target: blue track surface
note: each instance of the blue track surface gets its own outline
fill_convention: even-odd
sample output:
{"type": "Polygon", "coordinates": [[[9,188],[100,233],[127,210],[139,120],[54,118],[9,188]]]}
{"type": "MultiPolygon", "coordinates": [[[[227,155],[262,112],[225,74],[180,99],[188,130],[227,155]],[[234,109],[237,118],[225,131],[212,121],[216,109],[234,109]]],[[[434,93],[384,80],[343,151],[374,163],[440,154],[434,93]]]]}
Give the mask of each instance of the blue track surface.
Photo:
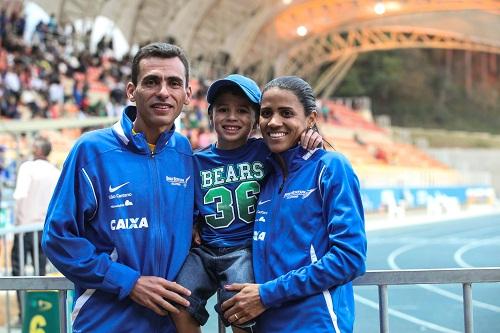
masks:
{"type": "MultiPolygon", "coordinates": [[[[500,215],[488,215],[423,225],[416,225],[402,228],[373,231],[368,231],[368,270],[387,269],[411,269],[475,267],[500,267],[500,215]]],[[[462,285],[453,285],[395,286],[389,287],[389,306],[393,314],[389,316],[390,332],[402,333],[419,332],[464,332],[462,298],[462,285]]],[[[474,333],[493,333],[500,332],[500,283],[495,284],[473,284],[474,314],[474,333]]],[[[364,333],[379,332],[378,310],[372,306],[378,301],[377,287],[356,287],[357,321],[355,327],[355,333],[364,333]]]]}

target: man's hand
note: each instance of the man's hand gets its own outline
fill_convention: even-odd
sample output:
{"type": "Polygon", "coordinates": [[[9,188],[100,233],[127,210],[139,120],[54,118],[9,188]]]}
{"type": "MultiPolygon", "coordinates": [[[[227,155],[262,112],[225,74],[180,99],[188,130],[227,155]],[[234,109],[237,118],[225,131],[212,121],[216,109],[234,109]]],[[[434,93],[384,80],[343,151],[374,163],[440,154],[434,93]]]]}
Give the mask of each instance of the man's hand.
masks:
{"type": "Polygon", "coordinates": [[[182,296],[188,296],[192,293],[187,289],[178,284],[159,277],[151,276],[140,276],[130,294],[130,298],[137,303],[150,309],[160,316],[166,316],[169,312],[178,313],[180,311],[171,303],[176,303],[183,306],[189,306],[189,302],[182,296]]]}
{"type": "Polygon", "coordinates": [[[232,324],[242,324],[255,318],[265,311],[266,309],[261,301],[259,293],[258,284],[252,284],[247,283],[243,284],[232,284],[224,288],[229,291],[239,292],[235,296],[224,302],[221,307],[224,312],[224,317],[232,324]]]}
{"type": "Polygon", "coordinates": [[[321,148],[323,139],[321,135],[316,131],[312,129],[307,129],[301,134],[300,139],[300,144],[303,148],[307,150],[311,150],[317,148],[321,148]]]}

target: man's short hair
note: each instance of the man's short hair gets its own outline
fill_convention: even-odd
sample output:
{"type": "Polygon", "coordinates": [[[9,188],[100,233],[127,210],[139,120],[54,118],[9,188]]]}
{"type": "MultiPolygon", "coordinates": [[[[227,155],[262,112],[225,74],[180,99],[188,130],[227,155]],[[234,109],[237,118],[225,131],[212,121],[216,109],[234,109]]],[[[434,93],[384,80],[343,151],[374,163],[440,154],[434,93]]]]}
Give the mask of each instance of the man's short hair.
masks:
{"type": "Polygon", "coordinates": [[[132,68],[131,79],[133,84],[137,86],[137,82],[139,73],[139,64],[142,59],[154,57],[163,58],[173,58],[178,57],[183,64],[185,69],[185,73],[186,87],[188,86],[189,82],[190,67],[189,62],[185,53],[182,48],[175,45],[162,42],[156,42],[147,45],[141,48],[134,57],[132,63],[132,68]]]}
{"type": "Polygon", "coordinates": [[[45,157],[49,156],[51,152],[52,148],[52,146],[50,142],[47,138],[40,136],[39,136],[34,139],[33,146],[35,149],[39,149],[40,153],[45,157]]]}

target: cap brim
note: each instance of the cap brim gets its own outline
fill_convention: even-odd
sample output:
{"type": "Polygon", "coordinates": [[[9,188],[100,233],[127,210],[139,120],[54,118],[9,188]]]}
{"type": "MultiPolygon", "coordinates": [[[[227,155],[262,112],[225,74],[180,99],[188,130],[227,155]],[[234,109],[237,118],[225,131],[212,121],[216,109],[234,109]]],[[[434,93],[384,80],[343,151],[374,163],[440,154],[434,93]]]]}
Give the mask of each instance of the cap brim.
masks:
{"type": "Polygon", "coordinates": [[[209,88],[207,94],[207,100],[209,104],[213,104],[220,88],[225,87],[231,86],[239,88],[252,103],[256,104],[260,104],[260,100],[259,100],[244,86],[234,81],[227,79],[221,79],[214,82],[209,88]]]}

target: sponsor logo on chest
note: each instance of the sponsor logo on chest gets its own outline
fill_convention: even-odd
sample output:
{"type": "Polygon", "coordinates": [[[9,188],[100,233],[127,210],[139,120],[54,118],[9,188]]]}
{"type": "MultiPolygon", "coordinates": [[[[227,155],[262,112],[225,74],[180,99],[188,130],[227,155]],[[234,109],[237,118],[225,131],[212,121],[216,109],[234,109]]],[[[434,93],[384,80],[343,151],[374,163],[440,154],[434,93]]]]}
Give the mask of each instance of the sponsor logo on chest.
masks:
{"type": "Polygon", "coordinates": [[[266,232],[254,231],[253,238],[254,241],[263,241],[265,240],[266,232]]]}
{"type": "Polygon", "coordinates": [[[166,181],[172,185],[173,186],[182,186],[186,187],[188,183],[191,176],[189,176],[186,178],[180,178],[176,177],[166,176],[166,181]]]}
{"type": "Polygon", "coordinates": [[[132,197],[132,193],[116,193],[115,195],[115,192],[119,190],[130,183],[131,182],[125,182],[121,184],[115,186],[109,185],[108,189],[109,193],[108,198],[109,200],[126,198],[131,197],[132,197]]]}
{"type": "Polygon", "coordinates": [[[284,199],[295,199],[299,198],[301,199],[305,199],[311,195],[316,189],[317,188],[312,188],[314,189],[304,190],[295,190],[284,194],[284,199]]]}
{"type": "Polygon", "coordinates": [[[120,230],[137,229],[148,228],[148,221],[146,217],[139,217],[137,218],[125,218],[115,219],[111,220],[110,225],[111,230],[120,230]]]}

